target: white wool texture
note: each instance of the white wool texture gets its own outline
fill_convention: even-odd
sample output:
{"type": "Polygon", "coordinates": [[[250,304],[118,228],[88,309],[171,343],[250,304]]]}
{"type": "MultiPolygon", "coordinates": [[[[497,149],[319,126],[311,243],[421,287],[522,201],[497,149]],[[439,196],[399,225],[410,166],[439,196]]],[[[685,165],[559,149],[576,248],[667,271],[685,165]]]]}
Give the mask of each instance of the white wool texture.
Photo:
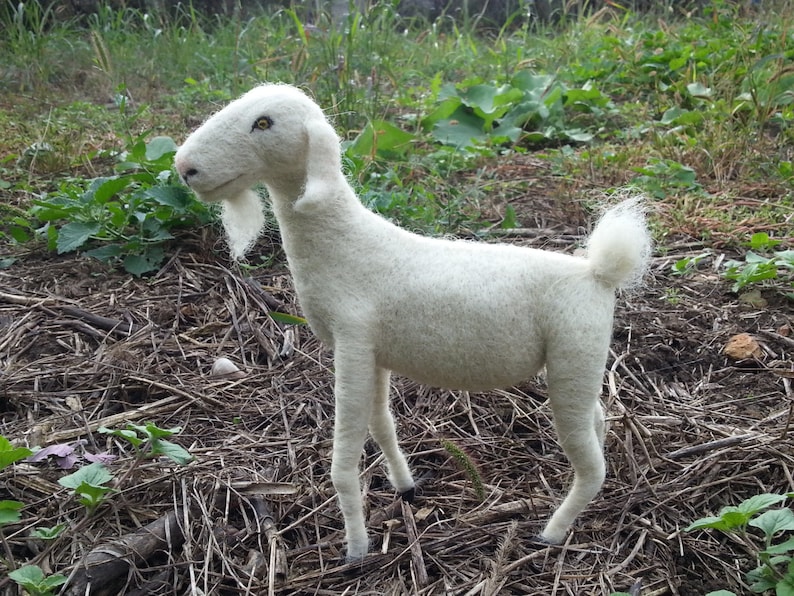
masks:
{"type": "Polygon", "coordinates": [[[222,201],[221,219],[226,235],[227,242],[233,258],[242,259],[255,243],[264,228],[265,223],[262,202],[257,192],[253,190],[246,190],[241,195],[222,201]]]}
{"type": "Polygon", "coordinates": [[[605,211],[587,240],[587,257],[595,277],[608,286],[623,289],[635,288],[640,285],[646,273],[652,248],[651,238],[646,224],[646,205],[643,195],[636,194],[625,199],[617,205],[605,211]]]}

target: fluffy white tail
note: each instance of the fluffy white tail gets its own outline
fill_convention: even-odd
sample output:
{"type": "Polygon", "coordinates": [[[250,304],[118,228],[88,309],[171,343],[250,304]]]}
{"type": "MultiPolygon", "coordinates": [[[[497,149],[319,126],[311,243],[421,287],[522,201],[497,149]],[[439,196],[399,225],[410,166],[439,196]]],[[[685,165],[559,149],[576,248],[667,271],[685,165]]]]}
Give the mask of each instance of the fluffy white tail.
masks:
{"type": "Polygon", "coordinates": [[[646,222],[644,205],[641,197],[633,197],[607,210],[598,222],[587,243],[587,254],[594,277],[609,287],[618,288],[627,288],[639,283],[646,272],[651,251],[651,241],[646,222]]]}

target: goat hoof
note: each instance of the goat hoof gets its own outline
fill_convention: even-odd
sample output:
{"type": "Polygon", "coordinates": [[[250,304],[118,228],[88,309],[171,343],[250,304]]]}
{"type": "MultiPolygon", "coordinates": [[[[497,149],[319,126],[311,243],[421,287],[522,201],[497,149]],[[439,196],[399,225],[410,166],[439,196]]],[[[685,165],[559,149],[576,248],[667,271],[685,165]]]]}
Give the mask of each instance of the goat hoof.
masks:
{"type": "Polygon", "coordinates": [[[414,501],[416,494],[416,487],[413,487],[405,491],[400,494],[402,500],[408,503],[412,503],[414,501]]]}

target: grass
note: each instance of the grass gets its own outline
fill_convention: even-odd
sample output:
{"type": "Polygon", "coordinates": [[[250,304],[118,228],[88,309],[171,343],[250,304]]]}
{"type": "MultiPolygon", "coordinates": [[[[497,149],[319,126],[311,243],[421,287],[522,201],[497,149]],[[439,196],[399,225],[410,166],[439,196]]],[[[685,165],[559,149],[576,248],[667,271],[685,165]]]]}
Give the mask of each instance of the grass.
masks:
{"type": "MultiPolygon", "coordinates": [[[[366,14],[355,14],[336,26],[324,15],[310,15],[303,4],[254,18],[218,18],[201,15],[181,4],[167,15],[104,7],[82,20],[57,16],[55,2],[6,3],[0,9],[0,21],[9,33],[0,42],[0,187],[7,205],[26,212],[35,201],[115,171],[119,155],[143,138],[162,135],[179,139],[222,103],[263,80],[288,82],[309,89],[332,116],[349,143],[348,170],[367,204],[411,228],[432,233],[469,233],[495,223],[488,204],[500,204],[499,185],[466,185],[485,170],[528,151],[548,161],[565,190],[560,194],[586,200],[586,189],[639,185],[661,204],[663,236],[695,238],[734,247],[745,246],[751,232],[763,231],[787,242],[792,236],[794,74],[788,65],[793,55],[791,1],[764,2],[764,12],[745,14],[739,5],[718,0],[685,19],[668,12],[643,17],[613,8],[556,28],[529,23],[518,13],[502,30],[476,31],[445,18],[435,23],[401,20],[392,2],[376,2],[366,14]],[[443,127],[457,131],[462,117],[481,128],[477,142],[444,142],[443,127]],[[368,134],[386,144],[386,127],[405,141],[384,149],[361,141],[368,134]],[[483,102],[482,92],[501,103],[505,110],[483,102]]],[[[15,242],[7,219],[21,215],[12,209],[2,226],[7,241],[15,242]]]]}

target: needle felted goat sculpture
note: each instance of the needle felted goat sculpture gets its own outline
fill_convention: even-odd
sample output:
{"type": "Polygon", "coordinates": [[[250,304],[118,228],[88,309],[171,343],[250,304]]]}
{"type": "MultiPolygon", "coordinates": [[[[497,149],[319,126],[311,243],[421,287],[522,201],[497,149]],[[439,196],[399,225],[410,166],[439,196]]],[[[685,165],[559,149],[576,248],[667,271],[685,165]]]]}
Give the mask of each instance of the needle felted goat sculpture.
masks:
{"type": "Polygon", "coordinates": [[[320,108],[301,91],[288,85],[263,85],[250,91],[211,117],[185,141],[175,156],[176,170],[202,201],[224,201],[222,218],[233,253],[240,257],[257,237],[263,222],[261,202],[252,187],[261,181],[268,190],[300,303],[313,332],[335,352],[335,421],[331,475],[345,523],[348,561],[365,556],[368,546],[358,468],[368,430],[383,452],[393,486],[409,501],[414,495],[415,482],[398,444],[388,398],[390,370],[433,386],[476,391],[513,386],[546,367],[549,399],[560,443],[575,472],[571,489],[540,535],[550,543],[561,543],[575,518],[597,494],[604,480],[604,416],[598,400],[610,340],[616,289],[627,286],[642,276],[649,253],[649,238],[641,206],[630,200],[606,212],[591,234],[586,257],[576,257],[529,248],[422,237],[399,228],[363,207],[342,173],[339,139],[320,108]]]}

